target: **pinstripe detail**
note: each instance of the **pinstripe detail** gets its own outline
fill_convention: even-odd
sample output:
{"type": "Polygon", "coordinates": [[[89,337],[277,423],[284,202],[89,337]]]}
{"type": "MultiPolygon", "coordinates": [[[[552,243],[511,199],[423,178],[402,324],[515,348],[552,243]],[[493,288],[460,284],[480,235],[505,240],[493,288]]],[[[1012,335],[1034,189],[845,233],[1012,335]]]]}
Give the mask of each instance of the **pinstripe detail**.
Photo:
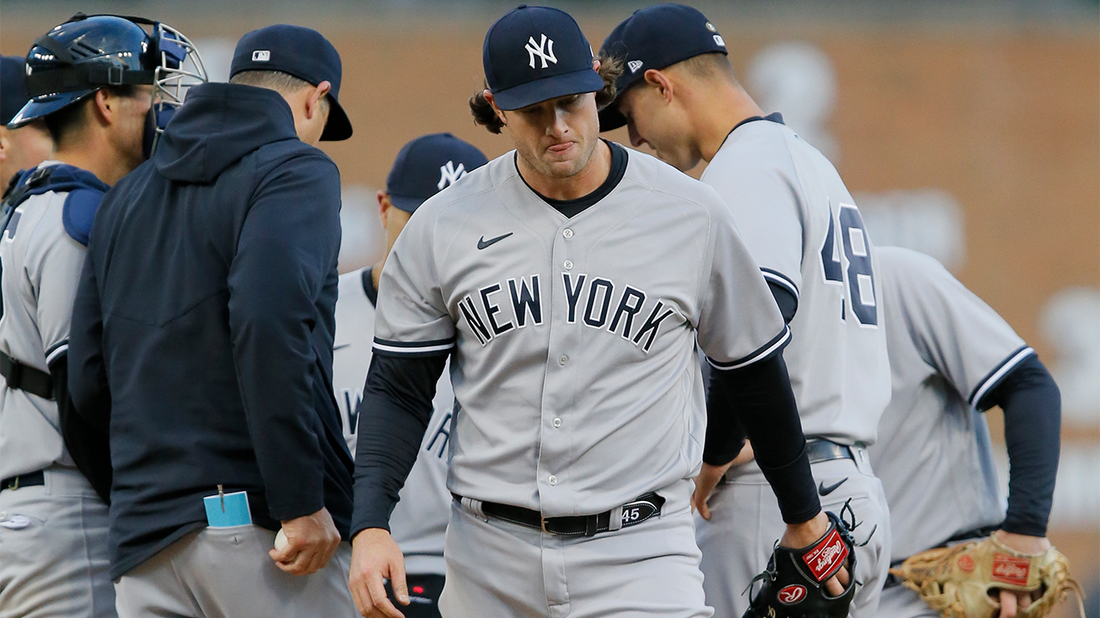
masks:
{"type": "Polygon", "coordinates": [[[1030,355],[1034,354],[1034,350],[1027,346],[1023,346],[1012,354],[996,368],[987,375],[974,390],[969,399],[968,402],[972,407],[976,407],[984,395],[1015,367],[1030,355]]]}
{"type": "Polygon", "coordinates": [[[727,362],[718,362],[713,360],[708,356],[707,361],[714,368],[718,370],[731,370],[741,368],[752,364],[770,356],[775,352],[785,346],[789,341],[791,337],[791,333],[788,326],[784,326],[784,330],[778,335],[766,344],[751,354],[739,360],[727,362]]]}

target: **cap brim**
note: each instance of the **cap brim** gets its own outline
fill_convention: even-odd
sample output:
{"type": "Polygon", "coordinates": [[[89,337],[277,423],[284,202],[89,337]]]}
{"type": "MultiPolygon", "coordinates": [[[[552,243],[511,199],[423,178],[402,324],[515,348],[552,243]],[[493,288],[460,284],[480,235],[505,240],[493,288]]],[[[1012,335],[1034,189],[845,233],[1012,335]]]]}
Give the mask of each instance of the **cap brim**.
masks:
{"type": "Polygon", "coordinates": [[[603,79],[594,71],[590,69],[583,70],[554,76],[526,83],[518,86],[493,93],[495,104],[502,110],[509,111],[519,109],[558,97],[598,91],[604,87],[603,79]]]}
{"type": "Polygon", "coordinates": [[[18,111],[6,125],[10,129],[16,129],[47,115],[55,112],[95,92],[95,90],[82,91],[62,93],[29,101],[18,111]]]}
{"type": "Polygon", "coordinates": [[[391,204],[401,210],[406,212],[413,213],[421,205],[425,202],[427,198],[404,196],[397,195],[390,193],[389,196],[391,204]]]}
{"type": "Polygon", "coordinates": [[[342,107],[334,97],[329,96],[330,108],[329,115],[324,129],[320,138],[321,141],[340,141],[345,140],[351,137],[353,133],[352,125],[342,107]]]}

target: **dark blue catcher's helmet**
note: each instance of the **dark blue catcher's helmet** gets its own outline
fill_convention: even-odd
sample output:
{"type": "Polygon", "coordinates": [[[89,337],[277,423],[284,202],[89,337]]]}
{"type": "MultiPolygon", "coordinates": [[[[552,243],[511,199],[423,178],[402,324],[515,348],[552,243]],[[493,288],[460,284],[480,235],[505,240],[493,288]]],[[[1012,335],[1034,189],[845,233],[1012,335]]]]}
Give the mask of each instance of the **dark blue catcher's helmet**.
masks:
{"type": "Polygon", "coordinates": [[[26,85],[30,100],[9,122],[8,127],[16,128],[78,102],[107,86],[154,85],[153,102],[146,139],[146,155],[150,153],[157,137],[176,108],[181,105],[187,87],[206,81],[206,73],[200,56],[192,43],[178,31],[164,24],[142,18],[111,15],[78,15],[55,27],[35,41],[26,58],[26,85]]]}

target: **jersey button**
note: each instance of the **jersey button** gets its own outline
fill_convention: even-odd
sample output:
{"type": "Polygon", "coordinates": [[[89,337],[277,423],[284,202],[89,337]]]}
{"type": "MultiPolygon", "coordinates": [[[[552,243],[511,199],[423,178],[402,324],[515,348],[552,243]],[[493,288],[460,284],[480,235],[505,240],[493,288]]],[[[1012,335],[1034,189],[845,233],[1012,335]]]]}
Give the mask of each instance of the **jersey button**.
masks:
{"type": "Polygon", "coordinates": [[[552,475],[548,477],[548,481],[549,485],[554,486],[557,484],[557,480],[556,476],[552,475]]]}
{"type": "Polygon", "coordinates": [[[552,422],[553,427],[556,428],[560,428],[562,425],[562,419],[560,418],[554,418],[552,422]]]}
{"type": "Polygon", "coordinates": [[[567,239],[568,239],[572,238],[574,234],[573,230],[567,228],[567,229],[563,230],[563,237],[567,239]]]}
{"type": "Polygon", "coordinates": [[[561,355],[558,360],[560,365],[565,366],[570,358],[566,355],[561,355]]]}
{"type": "Polygon", "coordinates": [[[565,260],[563,264],[563,268],[566,270],[571,270],[573,267],[573,262],[570,260],[565,260]]]}

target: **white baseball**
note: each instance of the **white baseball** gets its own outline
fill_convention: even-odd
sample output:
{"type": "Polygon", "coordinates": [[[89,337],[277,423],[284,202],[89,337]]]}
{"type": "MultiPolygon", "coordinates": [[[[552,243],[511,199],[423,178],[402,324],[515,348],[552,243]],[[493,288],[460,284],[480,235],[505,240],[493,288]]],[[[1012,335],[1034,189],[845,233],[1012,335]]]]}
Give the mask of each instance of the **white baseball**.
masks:
{"type": "Polygon", "coordinates": [[[274,549],[278,551],[281,550],[288,545],[288,540],[285,533],[283,529],[280,529],[277,534],[274,541],[274,549]]]}

